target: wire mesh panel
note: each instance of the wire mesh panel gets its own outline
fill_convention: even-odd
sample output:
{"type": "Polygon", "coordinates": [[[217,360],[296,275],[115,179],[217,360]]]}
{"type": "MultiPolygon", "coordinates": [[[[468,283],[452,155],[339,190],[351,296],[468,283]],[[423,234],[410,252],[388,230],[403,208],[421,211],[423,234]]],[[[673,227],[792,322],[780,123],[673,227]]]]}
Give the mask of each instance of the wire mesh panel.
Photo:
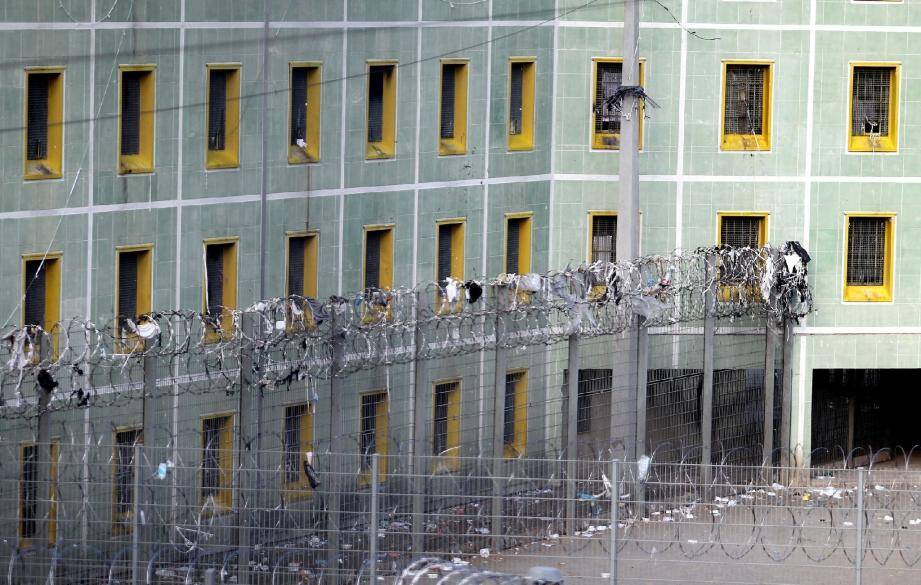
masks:
{"type": "Polygon", "coordinates": [[[883,286],[885,279],[885,275],[887,232],[889,225],[889,219],[885,217],[852,217],[848,219],[847,285],[868,286],[883,286]]]}
{"type": "Polygon", "coordinates": [[[367,142],[381,142],[383,138],[384,112],[384,92],[385,78],[390,72],[390,66],[371,66],[369,72],[368,101],[367,134],[367,142]]]}
{"type": "Polygon", "coordinates": [[[142,79],[149,73],[143,71],[124,71],[121,77],[121,143],[121,155],[135,155],[140,153],[141,88],[142,79]]]}
{"type": "Polygon", "coordinates": [[[727,215],[720,218],[720,243],[734,248],[758,248],[761,243],[760,241],[764,218],[752,216],[731,216],[727,215]]]}
{"type": "Polygon", "coordinates": [[[879,135],[885,136],[889,134],[890,97],[892,74],[892,67],[855,67],[853,71],[852,90],[851,135],[856,136],[879,135]]]}
{"type": "Polygon", "coordinates": [[[591,251],[591,262],[612,262],[616,261],[617,222],[617,216],[607,216],[598,215],[592,216],[591,251]]]}
{"type": "Polygon", "coordinates": [[[58,74],[50,73],[30,73],[27,78],[28,86],[27,107],[26,156],[27,160],[44,160],[48,155],[49,92],[52,79],[58,74]]]}
{"type": "Polygon", "coordinates": [[[306,141],[307,137],[308,92],[307,89],[310,70],[306,67],[294,67],[291,69],[290,112],[290,145],[297,145],[299,140],[306,141]]]}
{"type": "Polygon", "coordinates": [[[509,119],[509,129],[508,131],[510,135],[520,135],[523,130],[523,96],[524,74],[527,63],[512,62],[510,69],[509,119]]]}
{"type": "Polygon", "coordinates": [[[764,127],[765,84],[767,80],[768,65],[750,64],[726,64],[726,70],[724,116],[724,134],[759,135],[764,133],[764,127]]]}
{"type": "Polygon", "coordinates": [[[226,136],[227,98],[227,85],[230,72],[226,70],[214,69],[210,72],[208,104],[208,149],[212,151],[220,151],[225,149],[226,136]]]}
{"type": "Polygon", "coordinates": [[[455,101],[457,73],[462,65],[458,64],[442,64],[440,120],[440,138],[445,139],[454,138],[455,132],[455,101]]]}

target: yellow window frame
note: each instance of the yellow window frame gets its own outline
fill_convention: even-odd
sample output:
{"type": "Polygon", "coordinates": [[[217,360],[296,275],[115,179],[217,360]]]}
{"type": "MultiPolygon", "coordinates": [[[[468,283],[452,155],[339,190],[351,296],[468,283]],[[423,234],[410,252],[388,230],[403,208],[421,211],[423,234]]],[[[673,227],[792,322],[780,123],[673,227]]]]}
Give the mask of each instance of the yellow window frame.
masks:
{"type": "MultiPolygon", "coordinates": [[[[298,479],[294,481],[289,481],[287,475],[283,473],[283,495],[286,501],[295,501],[311,497],[313,492],[303,466],[307,459],[306,454],[313,451],[314,423],[313,404],[309,403],[297,403],[284,405],[284,420],[286,426],[289,419],[288,413],[289,409],[299,409],[301,413],[297,416],[300,420],[299,433],[300,452],[298,454],[298,479]]],[[[287,425],[283,430],[283,436],[287,436],[287,425]]],[[[287,458],[287,451],[282,451],[282,457],[287,458]]]]}
{"type": "MultiPolygon", "coordinates": [[[[133,510],[129,509],[122,513],[118,512],[118,475],[119,449],[122,445],[118,439],[121,434],[137,432],[138,434],[136,444],[143,444],[143,434],[141,426],[130,426],[128,427],[118,427],[113,432],[112,484],[112,532],[117,535],[122,534],[126,534],[132,532],[133,527],[130,521],[133,517],[133,510]]],[[[137,469],[135,465],[135,473],[137,469]]]]}
{"type": "Polygon", "coordinates": [[[287,297],[289,289],[289,284],[288,280],[289,276],[288,265],[289,267],[290,240],[296,238],[305,238],[305,250],[303,284],[303,290],[306,296],[316,299],[318,292],[318,264],[319,232],[315,230],[307,231],[290,231],[285,233],[285,293],[287,297]]]}
{"type": "MultiPolygon", "coordinates": [[[[58,462],[60,450],[60,440],[53,440],[50,445],[50,462],[49,493],[50,501],[49,510],[48,543],[53,545],[56,541],[57,531],[58,475],[58,462]]],[[[17,529],[20,548],[29,548],[33,543],[33,538],[25,537],[22,532],[24,519],[21,514],[25,496],[25,484],[22,480],[24,474],[25,452],[26,448],[38,448],[35,442],[20,443],[20,456],[19,509],[17,513],[19,518],[17,529]]],[[[42,522],[44,519],[36,518],[35,522],[42,522]]]]}
{"type": "Polygon", "coordinates": [[[507,95],[509,96],[506,101],[508,107],[507,126],[507,134],[508,150],[513,151],[531,150],[534,148],[535,120],[536,77],[537,61],[536,57],[512,57],[509,59],[507,95]],[[522,78],[522,118],[521,122],[522,128],[520,134],[512,134],[510,122],[511,114],[511,91],[512,68],[519,64],[523,67],[522,78]]]}
{"type": "MultiPolygon", "coordinates": [[[[595,218],[600,217],[618,217],[618,213],[615,211],[600,210],[596,211],[588,211],[588,230],[586,254],[586,261],[590,264],[592,263],[593,251],[593,231],[595,218]]],[[[616,239],[615,237],[614,248],[615,261],[616,259],[616,239]]]]}
{"type": "Polygon", "coordinates": [[[434,442],[434,425],[438,386],[446,384],[454,384],[453,390],[448,391],[445,450],[443,454],[434,454],[433,471],[437,472],[454,471],[458,470],[460,466],[461,410],[461,398],[462,380],[457,378],[436,381],[432,385],[432,429],[434,442]]]}
{"type": "Polygon", "coordinates": [[[213,513],[218,513],[230,510],[233,505],[234,436],[235,426],[235,418],[233,412],[226,412],[207,415],[201,418],[201,446],[202,462],[200,468],[199,494],[200,506],[206,506],[208,497],[213,497],[214,507],[213,513]],[[224,419],[219,432],[218,459],[219,478],[218,485],[214,487],[216,494],[212,496],[204,496],[204,455],[206,446],[205,422],[219,419],[224,419]]]}
{"type": "Polygon", "coordinates": [[[289,93],[287,134],[288,138],[288,164],[302,164],[320,161],[321,115],[322,83],[322,65],[318,62],[289,62],[289,93]],[[302,148],[295,144],[290,144],[290,131],[293,113],[290,92],[293,88],[293,77],[295,69],[307,69],[307,108],[306,147],[302,148]]]}
{"type": "Polygon", "coordinates": [[[21,270],[21,293],[23,301],[20,313],[20,326],[24,328],[26,287],[30,284],[26,282],[26,266],[28,262],[40,261],[44,258],[42,269],[46,272],[45,281],[45,303],[44,322],[40,325],[50,336],[60,320],[61,306],[61,276],[63,257],[63,252],[52,252],[47,254],[39,253],[22,255],[21,270]]]}
{"type": "Polygon", "coordinates": [[[210,170],[234,168],[239,166],[240,118],[240,102],[242,75],[242,65],[238,63],[213,63],[206,66],[205,146],[206,169],[210,170]],[[211,150],[208,146],[208,130],[210,126],[210,87],[211,79],[213,71],[228,71],[225,98],[225,131],[224,150],[211,150]]]}
{"type": "MultiPolygon", "coordinates": [[[[758,247],[764,247],[768,240],[768,229],[769,213],[756,211],[728,211],[717,213],[717,222],[716,226],[717,234],[716,240],[719,246],[723,245],[722,236],[722,225],[726,218],[751,217],[760,219],[758,238],[758,247]]],[[[754,285],[747,287],[720,286],[717,294],[720,301],[727,302],[737,300],[740,295],[745,297],[748,302],[761,302],[762,294],[759,286],[754,285]]]]}
{"type": "Polygon", "coordinates": [[[155,128],[156,96],[156,65],[124,65],[119,67],[119,84],[118,149],[118,174],[146,173],[153,172],[155,167],[155,128]],[[135,155],[121,155],[123,83],[124,74],[128,72],[139,72],[144,74],[141,79],[139,131],[139,153],[135,155]]]}
{"type": "Polygon", "coordinates": [[[519,232],[518,253],[518,270],[517,274],[526,274],[532,272],[531,260],[533,212],[525,212],[523,213],[509,213],[505,215],[505,222],[504,255],[506,272],[508,272],[509,234],[509,226],[511,222],[520,222],[519,232]]]}
{"type": "Polygon", "coordinates": [[[720,126],[720,148],[724,151],[770,151],[771,145],[773,94],[774,62],[770,60],[722,60],[720,126]],[[735,65],[750,65],[763,66],[763,72],[762,133],[757,135],[739,134],[726,134],[725,128],[726,88],[729,67],[735,65]]]}
{"type": "Polygon", "coordinates": [[[514,403],[514,437],[512,442],[504,444],[504,457],[509,458],[515,458],[523,456],[526,452],[528,419],[528,369],[507,370],[507,380],[510,375],[517,375],[519,379],[515,380],[514,403]]]}
{"type": "MultiPolygon", "coordinates": [[[[441,226],[451,226],[451,243],[450,276],[456,280],[463,281],[465,264],[465,242],[466,218],[449,218],[436,221],[435,237],[434,277],[437,281],[439,275],[438,252],[440,248],[441,226]]],[[[446,298],[442,298],[440,291],[437,295],[436,304],[440,313],[455,312],[460,311],[463,306],[463,300],[459,297],[456,302],[449,305],[446,298]]],[[[438,282],[439,287],[444,287],[444,282],[438,282]]]]}
{"type": "MultiPolygon", "coordinates": [[[[205,336],[205,341],[209,343],[228,339],[233,336],[233,316],[232,311],[237,308],[237,278],[239,237],[229,237],[227,238],[210,238],[203,241],[205,258],[207,254],[207,248],[212,245],[227,246],[222,258],[223,267],[222,272],[222,313],[220,318],[221,332],[208,326],[205,336]]],[[[207,266],[204,262],[203,267],[202,292],[202,314],[208,314],[207,281],[207,266]]]]}
{"type": "Polygon", "coordinates": [[[395,224],[374,224],[363,226],[362,280],[362,289],[367,288],[366,280],[365,267],[367,255],[368,232],[384,232],[380,242],[379,288],[386,290],[390,290],[393,285],[393,240],[395,224]]]}
{"type": "Polygon", "coordinates": [[[64,96],[65,88],[64,83],[65,69],[62,65],[51,67],[30,67],[25,69],[23,112],[23,175],[25,180],[31,180],[54,179],[62,177],[64,113],[64,96]],[[48,102],[47,137],[47,150],[45,158],[38,160],[28,160],[27,146],[28,140],[28,99],[29,79],[32,74],[47,74],[54,75],[49,85],[48,102]]]}
{"type": "MultiPolygon", "coordinates": [[[[606,132],[596,131],[595,118],[596,114],[594,101],[597,95],[598,73],[598,63],[619,63],[623,66],[623,59],[618,57],[599,57],[592,59],[592,85],[591,98],[592,102],[590,123],[591,135],[591,149],[596,150],[607,150],[620,151],[620,132],[606,132]]],[[[644,132],[645,102],[640,99],[637,129],[637,150],[643,150],[644,132]]],[[[638,69],[640,86],[645,88],[645,65],[646,59],[639,59],[638,69]]]]}
{"type": "Polygon", "coordinates": [[[896,214],[889,212],[861,212],[845,214],[844,233],[843,272],[843,301],[848,302],[891,302],[893,298],[895,238],[896,214]],[[887,222],[884,255],[883,285],[847,285],[849,237],[849,229],[850,221],[855,218],[886,218],[887,222]]]}
{"type": "Polygon", "coordinates": [[[465,59],[442,59],[440,69],[441,83],[439,87],[439,111],[438,116],[439,136],[438,153],[443,156],[465,154],[467,150],[467,124],[469,60],[465,59]],[[441,138],[440,127],[442,115],[441,108],[443,101],[441,95],[444,85],[445,73],[449,70],[454,71],[454,136],[450,138],[441,138]]]}
{"type": "MultiPolygon", "coordinates": [[[[123,315],[134,320],[139,315],[146,315],[152,311],[152,268],[153,244],[116,246],[116,270],[114,304],[114,314],[117,318],[121,316],[121,310],[119,306],[121,278],[121,254],[126,253],[140,253],[137,266],[136,301],[137,315],[123,315]]],[[[119,346],[123,353],[130,353],[136,350],[143,349],[143,344],[135,335],[126,333],[119,328],[117,332],[119,336],[119,346]]]]}
{"type": "MultiPolygon", "coordinates": [[[[362,401],[365,397],[378,396],[382,397],[376,402],[375,419],[375,445],[378,456],[378,481],[385,481],[388,469],[389,437],[389,393],[385,390],[378,389],[359,394],[359,433],[364,432],[361,410],[362,401]]],[[[366,486],[370,484],[370,468],[360,471],[359,478],[359,485],[366,486]]]]}
{"type": "Polygon", "coordinates": [[[366,160],[389,159],[395,157],[396,145],[397,77],[398,62],[394,60],[373,60],[367,62],[366,77],[367,77],[365,97],[366,97],[365,120],[366,144],[366,160]],[[370,100],[371,70],[376,67],[385,67],[390,69],[384,76],[382,100],[382,127],[381,140],[372,142],[367,134],[369,118],[370,100]]]}
{"type": "Polygon", "coordinates": [[[849,72],[847,106],[847,120],[848,152],[897,152],[899,145],[899,103],[901,68],[901,63],[888,61],[874,62],[857,61],[849,63],[849,72]],[[852,134],[853,98],[853,88],[855,69],[862,67],[885,68],[890,68],[889,115],[889,133],[885,136],[880,136],[876,138],[868,136],[856,136],[852,134]]]}

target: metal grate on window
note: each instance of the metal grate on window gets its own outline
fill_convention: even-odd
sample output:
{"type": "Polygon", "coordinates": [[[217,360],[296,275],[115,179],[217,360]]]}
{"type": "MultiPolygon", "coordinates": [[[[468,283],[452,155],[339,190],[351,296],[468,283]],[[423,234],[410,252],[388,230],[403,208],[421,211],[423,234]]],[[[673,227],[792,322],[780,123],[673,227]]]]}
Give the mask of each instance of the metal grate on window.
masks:
{"type": "Polygon", "coordinates": [[[851,135],[856,136],[863,136],[874,135],[885,136],[889,135],[889,123],[890,87],[892,76],[892,69],[887,67],[856,67],[853,72],[852,89],[852,102],[851,135]]]}
{"type": "Polygon", "coordinates": [[[729,64],[726,68],[724,116],[724,133],[728,135],[759,135],[763,134],[764,110],[764,96],[767,65],[729,64]]]}
{"type": "Polygon", "coordinates": [[[48,157],[49,92],[52,81],[56,73],[32,73],[28,75],[27,134],[26,156],[28,161],[42,160],[48,157]]]}
{"type": "Polygon", "coordinates": [[[505,396],[505,403],[503,425],[503,439],[504,445],[513,445],[515,440],[516,399],[517,395],[518,385],[523,375],[520,371],[515,373],[509,373],[506,375],[505,396]]]}
{"type": "Polygon", "coordinates": [[[457,226],[453,224],[439,224],[438,229],[437,271],[437,282],[443,286],[446,278],[452,276],[451,271],[453,246],[452,245],[453,233],[457,226]]]}
{"type": "Polygon", "coordinates": [[[115,437],[116,443],[114,456],[115,474],[115,492],[114,497],[116,518],[122,521],[133,511],[134,495],[134,463],[135,445],[139,442],[142,431],[135,429],[117,432],[115,437]]]}
{"type": "Polygon", "coordinates": [[[592,221],[592,225],[591,262],[616,262],[617,218],[614,216],[593,216],[592,221]]]}
{"type": "Polygon", "coordinates": [[[761,244],[760,237],[763,219],[762,217],[739,216],[724,216],[721,218],[720,233],[720,240],[723,245],[735,248],[759,248],[761,244]]]}
{"type": "Polygon", "coordinates": [[[123,325],[125,319],[135,319],[137,315],[138,262],[141,252],[119,252],[118,263],[118,316],[123,325]]]}
{"type": "Polygon", "coordinates": [[[221,467],[221,440],[228,421],[228,417],[219,417],[203,420],[203,436],[202,479],[201,489],[203,498],[211,497],[217,495],[222,483],[221,478],[223,471],[221,467]]]}
{"type": "Polygon", "coordinates": [[[440,121],[440,137],[443,139],[450,139],[455,137],[455,106],[456,84],[457,73],[462,65],[456,64],[443,64],[442,69],[441,104],[440,121]]]}
{"type": "Polygon", "coordinates": [[[301,473],[300,465],[302,448],[301,441],[301,432],[302,418],[307,412],[307,404],[285,407],[284,436],[284,471],[286,483],[293,483],[299,480],[301,473]]]}
{"type": "Polygon", "coordinates": [[[886,259],[885,259],[887,232],[889,225],[889,219],[882,217],[851,217],[848,223],[847,273],[846,275],[847,285],[860,286],[880,286],[884,285],[886,259]]]}
{"type": "Polygon", "coordinates": [[[366,236],[365,269],[365,288],[380,288],[381,241],[384,233],[382,230],[367,231],[366,236]]]}
{"type": "Polygon", "coordinates": [[[224,256],[228,245],[224,244],[211,244],[206,247],[206,281],[207,303],[207,311],[210,316],[216,318],[221,316],[223,304],[224,280],[224,256]]]}
{"type": "Polygon", "coordinates": [[[307,128],[308,94],[307,89],[308,83],[309,69],[305,67],[294,67],[291,73],[291,94],[290,145],[298,145],[298,140],[307,141],[307,128]]]}
{"type": "Polygon", "coordinates": [[[386,76],[390,73],[391,66],[371,66],[369,73],[368,117],[367,124],[367,141],[371,143],[380,142],[383,140],[384,106],[384,88],[386,76]]]}
{"type": "Polygon", "coordinates": [[[377,452],[377,412],[380,405],[385,400],[385,395],[380,393],[378,394],[366,395],[361,397],[361,424],[360,437],[361,465],[362,469],[370,469],[371,465],[371,455],[377,452]]]}
{"type": "Polygon", "coordinates": [[[29,538],[34,537],[37,531],[36,519],[38,506],[38,448],[34,445],[27,445],[22,448],[22,476],[20,486],[20,533],[23,538],[29,538]]]}
{"type": "Polygon", "coordinates": [[[620,114],[614,106],[611,99],[622,85],[622,63],[596,62],[595,102],[595,131],[599,133],[612,133],[616,134],[620,132],[620,114]]]}
{"type": "Polygon", "coordinates": [[[142,71],[127,71],[122,73],[121,104],[121,144],[120,151],[122,155],[137,155],[140,151],[141,87],[143,76],[147,73],[142,71]]]}
{"type": "Polygon", "coordinates": [[[221,151],[225,149],[226,131],[226,118],[227,82],[230,71],[215,69],[210,71],[208,111],[208,150],[213,151],[221,151]]]}
{"type": "Polygon", "coordinates": [[[613,373],[611,369],[579,369],[577,405],[577,433],[591,432],[592,408],[592,399],[594,395],[611,391],[613,384],[613,373]]]}
{"type": "Polygon", "coordinates": [[[520,135],[523,131],[523,93],[524,73],[527,63],[511,63],[510,80],[509,111],[509,135],[520,135]]]}
{"type": "Polygon", "coordinates": [[[290,237],[288,241],[288,259],[287,282],[287,296],[304,296],[305,265],[306,245],[307,241],[306,237],[290,237]]]}
{"type": "Polygon", "coordinates": [[[509,219],[507,223],[506,260],[506,272],[510,274],[517,274],[519,271],[520,247],[520,233],[523,221],[520,219],[509,219]]]}
{"type": "Polygon", "coordinates": [[[441,455],[449,448],[448,441],[448,429],[449,407],[451,392],[455,391],[457,387],[457,382],[450,382],[436,385],[434,395],[433,438],[433,455],[441,455]]]}
{"type": "Polygon", "coordinates": [[[23,309],[23,321],[24,325],[44,326],[45,316],[46,284],[47,262],[43,263],[39,260],[26,261],[25,268],[25,295],[23,309]]]}

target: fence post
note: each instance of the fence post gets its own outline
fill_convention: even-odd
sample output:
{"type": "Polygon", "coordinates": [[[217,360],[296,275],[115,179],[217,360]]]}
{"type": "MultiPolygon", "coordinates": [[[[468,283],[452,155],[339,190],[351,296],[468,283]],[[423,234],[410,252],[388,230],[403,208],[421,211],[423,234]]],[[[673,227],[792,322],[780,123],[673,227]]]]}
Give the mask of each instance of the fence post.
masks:
{"type": "Polygon", "coordinates": [[[158,339],[146,339],[143,343],[143,354],[141,358],[143,377],[142,416],[142,441],[135,444],[133,452],[133,471],[134,475],[132,540],[133,568],[132,576],[135,584],[143,582],[149,549],[154,540],[154,530],[159,523],[154,521],[154,515],[150,513],[152,507],[158,504],[151,491],[147,481],[151,474],[148,465],[144,464],[145,458],[148,463],[156,461],[156,438],[154,434],[157,417],[156,413],[158,360],[153,351],[157,345],[158,339]]]}
{"type": "Polygon", "coordinates": [[[427,361],[420,359],[424,343],[423,327],[422,298],[420,292],[415,291],[415,319],[414,340],[415,358],[413,362],[414,374],[413,387],[413,425],[412,452],[410,460],[410,471],[413,483],[412,500],[412,556],[421,555],[424,544],[424,524],[425,472],[423,467],[426,439],[426,422],[428,387],[428,374],[427,361]]]}
{"type": "MultiPolygon", "coordinates": [[[[793,340],[792,327],[790,321],[785,321],[782,326],[783,360],[782,395],[782,404],[780,438],[781,445],[782,467],[791,467],[794,463],[791,458],[792,453],[791,438],[792,430],[791,426],[793,379],[793,340]]],[[[802,371],[799,375],[806,375],[802,371]]]]}
{"type": "Polygon", "coordinates": [[[774,430],[775,372],[775,365],[777,332],[776,325],[768,315],[765,331],[765,349],[763,413],[764,419],[763,423],[762,460],[763,466],[768,467],[773,466],[774,430]]]}
{"type": "Polygon", "coordinates": [[[578,398],[580,355],[580,339],[578,334],[574,333],[569,336],[568,343],[568,373],[566,389],[567,396],[566,449],[566,518],[565,525],[567,536],[572,537],[575,530],[576,464],[578,449],[578,398]]]}
{"type": "Polygon", "coordinates": [[[379,526],[379,475],[379,454],[373,453],[371,461],[371,493],[369,531],[369,549],[370,577],[369,584],[376,585],[377,581],[378,532],[379,526]]]}
{"type": "Polygon", "coordinates": [[[617,585],[618,581],[618,569],[619,511],[621,472],[621,462],[616,459],[612,461],[611,474],[611,514],[610,541],[610,581],[611,585],[617,585]]]}
{"type": "Polygon", "coordinates": [[[139,585],[144,581],[142,580],[144,561],[141,552],[141,530],[143,524],[141,520],[142,508],[140,502],[142,495],[142,484],[141,480],[143,469],[141,464],[142,448],[140,444],[136,443],[133,450],[133,466],[134,470],[133,493],[132,528],[132,585],[139,585]]]}
{"type": "MultiPolygon", "coordinates": [[[[634,461],[646,454],[648,373],[649,347],[648,328],[645,326],[645,317],[638,317],[636,321],[637,327],[637,367],[636,396],[636,429],[634,461]]],[[[634,490],[640,515],[645,515],[645,482],[637,475],[634,490]]]]}
{"type": "MultiPolygon", "coordinates": [[[[47,580],[51,567],[51,559],[49,555],[49,546],[55,545],[50,540],[50,528],[52,521],[52,498],[56,496],[51,474],[51,418],[50,405],[53,389],[45,389],[40,384],[36,384],[37,398],[39,415],[38,420],[36,451],[36,484],[34,494],[36,500],[34,541],[38,543],[35,561],[36,583],[43,583],[47,580]]],[[[39,338],[39,353],[42,364],[51,357],[51,341],[44,331],[39,330],[37,334],[39,338]]]]}
{"type": "Polygon", "coordinates": [[[502,317],[504,307],[503,296],[505,292],[501,287],[492,287],[496,294],[495,348],[494,359],[494,397],[493,438],[492,453],[493,463],[491,472],[493,480],[493,489],[491,511],[491,531],[494,550],[500,550],[503,530],[504,474],[504,443],[505,392],[507,363],[507,350],[502,345],[505,332],[505,323],[502,317]]]}
{"type": "Polygon", "coordinates": [[[866,469],[862,467],[858,468],[857,499],[856,538],[855,575],[855,581],[856,585],[862,585],[862,572],[863,558],[865,550],[864,543],[865,517],[865,503],[864,499],[866,483],[866,469]]]}
{"type": "Polygon", "coordinates": [[[707,271],[710,283],[704,294],[704,309],[703,360],[701,408],[700,416],[701,424],[701,460],[704,484],[709,486],[711,473],[712,455],[712,426],[713,404],[714,360],[715,326],[715,307],[717,287],[717,276],[715,262],[715,255],[711,253],[707,258],[707,271]]]}
{"type": "MultiPolygon", "coordinates": [[[[327,569],[332,583],[339,582],[340,528],[340,486],[341,482],[340,473],[346,463],[339,458],[343,457],[337,440],[342,433],[341,399],[344,391],[342,378],[339,373],[339,369],[344,366],[344,334],[339,331],[341,317],[337,314],[338,307],[333,307],[331,318],[331,361],[330,394],[329,438],[327,493],[327,535],[327,569]]],[[[359,454],[359,461],[364,454],[359,454]]]]}
{"type": "Polygon", "coordinates": [[[241,338],[240,389],[239,399],[238,484],[234,494],[238,531],[238,567],[237,584],[242,585],[249,585],[251,581],[250,575],[251,525],[250,497],[256,491],[252,489],[252,475],[256,469],[254,458],[258,450],[257,438],[258,428],[255,423],[261,411],[261,391],[257,386],[255,378],[256,366],[256,345],[260,332],[259,314],[252,312],[243,312],[241,320],[242,334],[241,338]]]}

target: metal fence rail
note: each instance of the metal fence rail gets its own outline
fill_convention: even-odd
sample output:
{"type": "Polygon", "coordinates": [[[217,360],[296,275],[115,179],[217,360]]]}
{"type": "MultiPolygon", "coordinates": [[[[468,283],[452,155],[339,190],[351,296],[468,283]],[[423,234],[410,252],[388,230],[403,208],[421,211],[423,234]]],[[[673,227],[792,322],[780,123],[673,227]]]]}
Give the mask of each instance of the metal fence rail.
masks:
{"type": "Polygon", "coordinates": [[[869,583],[906,583],[921,576],[921,472],[877,469],[815,469],[585,460],[369,456],[326,453],[312,457],[314,476],[286,466],[284,452],[259,452],[260,466],[252,466],[247,452],[217,452],[235,461],[227,478],[206,463],[195,465],[197,449],[148,447],[139,442],[120,454],[116,445],[94,445],[80,450],[52,445],[52,481],[40,485],[5,457],[0,482],[0,549],[8,583],[204,583],[210,568],[219,583],[366,583],[395,580],[414,560],[434,556],[479,570],[523,574],[534,564],[560,567],[569,582],[826,583],[865,579],[869,583]],[[80,488],[89,475],[90,491],[80,488]]]}

